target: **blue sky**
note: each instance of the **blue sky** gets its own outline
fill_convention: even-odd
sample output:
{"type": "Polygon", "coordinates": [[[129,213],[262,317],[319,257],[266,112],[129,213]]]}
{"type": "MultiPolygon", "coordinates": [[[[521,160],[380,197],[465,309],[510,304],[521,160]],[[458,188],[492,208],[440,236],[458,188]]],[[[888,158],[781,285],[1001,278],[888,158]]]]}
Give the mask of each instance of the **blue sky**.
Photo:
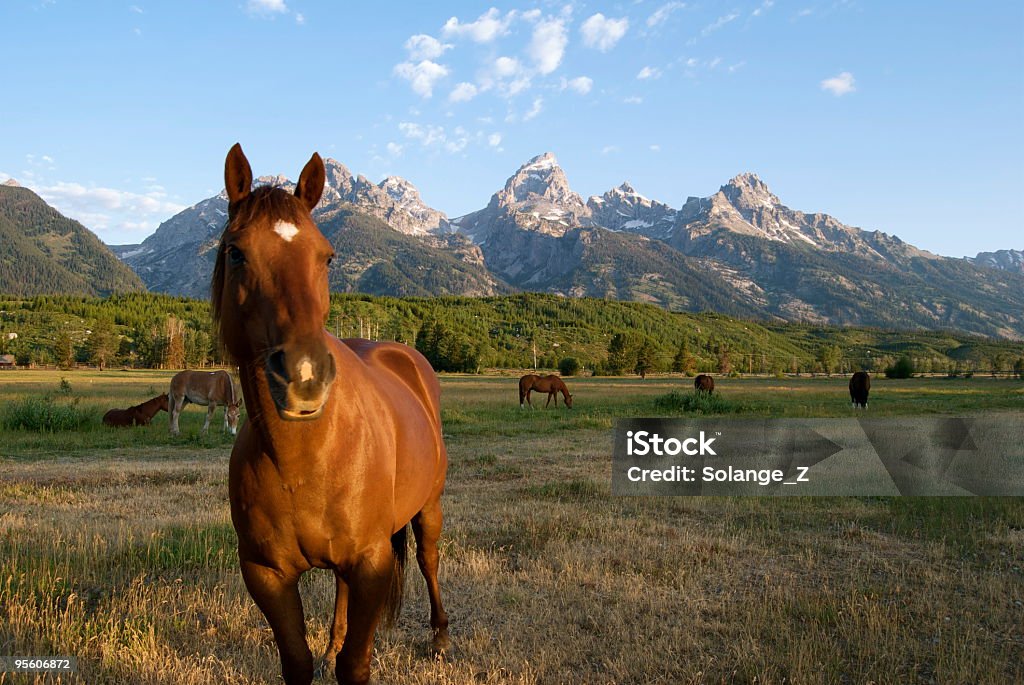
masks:
{"type": "Polygon", "coordinates": [[[0,92],[0,180],[13,176],[112,243],[139,242],[174,212],[220,191],[224,154],[240,140],[257,174],[282,173],[294,178],[314,149],[375,180],[397,173],[418,186],[426,203],[454,216],[481,208],[522,162],[543,151],[554,151],[575,190],[586,198],[627,180],[648,196],[679,207],[689,195],[707,196],[738,172],[755,171],[792,209],[826,212],[849,224],[886,231],[926,249],[955,257],[998,248],[1024,248],[1024,3],[872,2],[829,0],[683,1],[467,3],[347,3],[306,0],[237,0],[225,2],[73,2],[69,0],[4,0],[0,5],[0,49],[5,67],[0,92]]]}

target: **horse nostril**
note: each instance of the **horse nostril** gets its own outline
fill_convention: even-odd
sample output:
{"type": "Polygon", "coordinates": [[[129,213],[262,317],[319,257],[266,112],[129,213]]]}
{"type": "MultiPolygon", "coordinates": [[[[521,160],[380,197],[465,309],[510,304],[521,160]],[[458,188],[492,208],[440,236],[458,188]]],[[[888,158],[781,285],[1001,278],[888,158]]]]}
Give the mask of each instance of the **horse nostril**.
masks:
{"type": "Polygon", "coordinates": [[[285,382],[289,382],[289,375],[286,368],[285,361],[285,355],[283,350],[279,350],[270,354],[267,359],[267,366],[269,371],[274,375],[278,377],[285,382]]]}

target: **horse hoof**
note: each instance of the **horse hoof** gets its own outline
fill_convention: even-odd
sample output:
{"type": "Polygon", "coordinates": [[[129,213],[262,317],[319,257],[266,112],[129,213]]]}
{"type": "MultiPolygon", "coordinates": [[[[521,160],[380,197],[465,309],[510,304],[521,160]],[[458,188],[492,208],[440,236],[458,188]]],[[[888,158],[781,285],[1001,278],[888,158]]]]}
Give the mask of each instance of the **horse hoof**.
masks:
{"type": "Polygon", "coordinates": [[[434,657],[443,657],[449,654],[452,649],[452,643],[447,633],[434,635],[431,646],[431,652],[434,657]]]}

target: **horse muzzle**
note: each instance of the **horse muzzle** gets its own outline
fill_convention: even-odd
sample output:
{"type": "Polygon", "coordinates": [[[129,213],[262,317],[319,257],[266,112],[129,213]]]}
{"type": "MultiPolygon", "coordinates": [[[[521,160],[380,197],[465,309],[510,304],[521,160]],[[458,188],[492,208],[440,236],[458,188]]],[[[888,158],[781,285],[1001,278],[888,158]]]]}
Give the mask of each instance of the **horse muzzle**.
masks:
{"type": "Polygon", "coordinates": [[[282,348],[269,353],[266,360],[266,375],[271,395],[279,415],[283,420],[314,420],[323,413],[336,372],[334,359],[325,348],[318,350],[286,350],[282,348]]]}

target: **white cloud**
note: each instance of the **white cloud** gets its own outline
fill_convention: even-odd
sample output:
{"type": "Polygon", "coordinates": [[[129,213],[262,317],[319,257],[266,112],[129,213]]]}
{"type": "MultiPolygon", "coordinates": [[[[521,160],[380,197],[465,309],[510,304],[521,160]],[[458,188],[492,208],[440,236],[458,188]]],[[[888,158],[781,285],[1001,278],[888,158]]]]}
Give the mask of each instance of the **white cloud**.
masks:
{"type": "Polygon", "coordinates": [[[143,9],[136,5],[133,5],[128,9],[132,12],[139,14],[143,14],[143,9]]]}
{"type": "Polygon", "coordinates": [[[731,73],[733,73],[744,67],[747,61],[744,60],[729,66],[727,70],[731,73]]]}
{"type": "Polygon", "coordinates": [[[716,31],[740,16],[738,12],[733,12],[729,14],[719,17],[716,21],[702,29],[701,36],[705,37],[716,31]]]}
{"type": "Polygon", "coordinates": [[[487,141],[489,146],[494,147],[498,147],[501,143],[502,139],[502,135],[498,133],[493,133],[488,136],[487,141]]]}
{"type": "Polygon", "coordinates": [[[451,44],[442,43],[432,36],[424,34],[418,34],[409,38],[404,45],[405,49],[408,51],[410,60],[416,62],[424,60],[432,60],[438,58],[447,50],[453,47],[451,44]]]}
{"type": "Polygon", "coordinates": [[[581,28],[584,44],[588,47],[594,48],[604,52],[611,50],[628,30],[629,22],[628,18],[613,19],[607,18],[602,13],[596,13],[583,22],[581,28]]]}
{"type": "Polygon", "coordinates": [[[284,0],[248,0],[246,7],[248,12],[255,14],[263,14],[286,13],[289,11],[284,0]]]}
{"type": "Polygon", "coordinates": [[[752,12],[752,16],[760,16],[767,10],[771,8],[774,4],[774,0],[764,0],[761,5],[752,12]]]}
{"type": "Polygon", "coordinates": [[[442,32],[446,37],[465,37],[479,43],[487,43],[508,32],[509,26],[516,15],[515,11],[510,11],[502,17],[499,10],[492,7],[475,21],[462,24],[457,17],[452,17],[443,25],[442,32]]]}
{"type": "Polygon", "coordinates": [[[568,38],[563,19],[549,19],[537,23],[534,29],[531,41],[527,48],[527,54],[531,57],[539,72],[546,75],[556,70],[562,60],[568,42],[568,38]]]}
{"type": "Polygon", "coordinates": [[[531,75],[515,58],[500,56],[480,70],[477,75],[478,91],[482,92],[495,89],[504,97],[510,97],[526,90],[531,86],[531,75]]]}
{"type": "Polygon", "coordinates": [[[529,111],[524,114],[523,121],[528,121],[539,115],[543,109],[543,98],[537,97],[534,101],[529,111]]]}
{"type": "Polygon", "coordinates": [[[655,79],[659,78],[662,74],[660,70],[654,67],[644,66],[637,75],[636,78],[640,80],[655,79]]]}
{"type": "Polygon", "coordinates": [[[679,2],[670,2],[663,5],[650,15],[646,21],[648,27],[652,28],[666,21],[675,10],[685,7],[685,3],[679,2]]]}
{"type": "Polygon", "coordinates": [[[493,62],[494,74],[500,78],[506,78],[517,74],[521,68],[519,63],[516,59],[504,56],[500,56],[493,62]]]}
{"type": "Polygon", "coordinates": [[[386,144],[386,148],[389,154],[394,157],[397,157],[401,155],[403,151],[403,145],[396,143],[392,141],[386,144]]]}
{"type": "Polygon", "coordinates": [[[448,69],[444,66],[428,60],[424,60],[416,64],[409,62],[404,62],[395,66],[393,70],[394,74],[410,82],[412,89],[421,96],[427,98],[432,96],[433,88],[438,81],[448,75],[448,69]]]}
{"type": "Polygon", "coordinates": [[[603,155],[607,155],[619,151],[619,147],[614,145],[609,145],[602,148],[601,153],[603,155]]]}
{"type": "Polygon", "coordinates": [[[522,18],[529,22],[533,22],[539,19],[542,14],[541,10],[537,9],[533,9],[522,13],[522,18]]]}
{"type": "Polygon", "coordinates": [[[448,98],[450,102],[465,102],[474,98],[478,93],[477,87],[471,83],[465,82],[461,82],[455,86],[448,98]]]}
{"type": "Polygon", "coordinates": [[[856,90],[854,76],[849,72],[843,72],[835,76],[825,79],[820,83],[820,87],[824,90],[831,92],[835,96],[841,96],[847,94],[856,90]]]}
{"type": "MultiPolygon", "coordinates": [[[[401,133],[409,140],[418,142],[422,147],[443,150],[453,154],[463,151],[470,141],[468,132],[460,126],[448,133],[443,126],[425,125],[413,122],[401,122],[397,125],[401,133]]],[[[391,151],[390,143],[387,150],[391,151]]]]}
{"type": "Polygon", "coordinates": [[[563,89],[567,88],[573,90],[578,93],[584,95],[590,92],[593,85],[593,81],[591,78],[584,76],[580,76],[564,82],[563,89]]]}
{"type": "Polygon", "coordinates": [[[89,228],[103,234],[101,238],[109,242],[137,240],[140,234],[155,229],[159,222],[185,209],[185,205],[168,200],[165,192],[158,185],[145,194],[104,187],[90,187],[74,182],[57,182],[52,184],[34,187],[37,194],[64,214],[81,222],[89,228]]]}
{"type": "Polygon", "coordinates": [[[708,63],[708,67],[711,69],[715,69],[722,61],[721,57],[716,57],[708,63]]]}
{"type": "Polygon", "coordinates": [[[629,96],[622,101],[626,104],[643,104],[643,98],[638,96],[629,96]]]}
{"type": "Polygon", "coordinates": [[[661,146],[657,144],[651,144],[653,145],[649,145],[649,149],[653,152],[660,152],[661,150],[661,146]]]}
{"type": "Polygon", "coordinates": [[[305,18],[303,14],[301,13],[296,13],[295,16],[295,20],[296,24],[300,25],[304,25],[305,23],[305,18]]]}
{"type": "Polygon", "coordinates": [[[442,126],[427,125],[423,125],[413,122],[400,122],[398,126],[399,130],[408,138],[419,142],[426,147],[442,144],[448,139],[442,126]]]}

